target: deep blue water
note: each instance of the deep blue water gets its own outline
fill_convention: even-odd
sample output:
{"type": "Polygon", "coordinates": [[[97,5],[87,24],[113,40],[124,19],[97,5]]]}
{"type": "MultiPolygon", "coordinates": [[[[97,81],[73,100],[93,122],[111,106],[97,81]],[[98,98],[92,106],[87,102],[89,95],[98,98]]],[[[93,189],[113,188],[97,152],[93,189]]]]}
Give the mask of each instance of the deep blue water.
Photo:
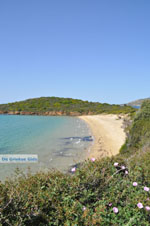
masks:
{"type": "Polygon", "coordinates": [[[131,106],[134,108],[140,109],[141,106],[131,106]]]}
{"type": "Polygon", "coordinates": [[[16,167],[20,168],[24,171],[26,171],[27,167],[30,167],[33,172],[40,170],[44,170],[48,169],[53,168],[63,171],[67,170],[72,165],[83,160],[87,156],[88,148],[93,141],[90,130],[85,122],[77,118],[73,117],[41,116],[27,116],[5,115],[0,115],[0,154],[38,154],[39,162],[32,164],[0,164],[0,179],[4,179],[12,173],[16,167]]]}

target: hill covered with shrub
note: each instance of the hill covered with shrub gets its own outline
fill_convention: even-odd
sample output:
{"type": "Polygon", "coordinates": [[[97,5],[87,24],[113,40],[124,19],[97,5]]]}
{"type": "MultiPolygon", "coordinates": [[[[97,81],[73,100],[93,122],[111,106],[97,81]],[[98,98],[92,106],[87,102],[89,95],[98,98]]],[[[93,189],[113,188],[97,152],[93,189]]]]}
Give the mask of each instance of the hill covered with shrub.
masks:
{"type": "Polygon", "coordinates": [[[150,100],[150,98],[146,98],[144,99],[140,99],[133,101],[127,104],[130,106],[141,106],[144,101],[150,100]]]}
{"type": "Polygon", "coordinates": [[[135,225],[142,226],[146,226],[150,225],[150,100],[143,103],[141,109],[137,112],[129,129],[128,136],[125,144],[118,155],[110,158],[99,159],[94,161],[90,159],[77,168],[74,168],[72,173],[64,174],[56,171],[52,171],[45,173],[40,172],[34,175],[31,174],[18,176],[15,181],[11,180],[7,180],[4,184],[0,183],[0,224],[4,226],[10,225],[33,226],[46,226],[97,226],[131,226],[135,225]]]}
{"type": "Polygon", "coordinates": [[[111,113],[117,114],[122,113],[124,114],[129,113],[133,114],[136,110],[133,108],[129,106],[112,105],[105,103],[92,102],[84,101],[76,99],[69,98],[49,97],[43,97],[39,98],[29,99],[28,100],[11,103],[5,104],[0,104],[0,111],[2,115],[2,113],[19,114],[33,114],[54,115],[75,115],[90,114],[111,113]]]}

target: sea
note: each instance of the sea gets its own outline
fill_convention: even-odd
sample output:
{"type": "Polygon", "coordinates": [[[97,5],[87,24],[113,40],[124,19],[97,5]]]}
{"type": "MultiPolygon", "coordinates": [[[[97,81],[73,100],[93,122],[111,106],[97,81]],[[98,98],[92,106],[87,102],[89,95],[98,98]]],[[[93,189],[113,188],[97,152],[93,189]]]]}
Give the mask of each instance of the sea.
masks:
{"type": "Polygon", "coordinates": [[[38,162],[28,163],[0,163],[0,180],[3,181],[7,178],[15,178],[17,169],[26,174],[28,172],[34,173],[38,171],[45,171],[53,169],[65,172],[69,171],[71,167],[85,160],[88,155],[90,151],[90,148],[94,141],[90,129],[86,123],[82,120],[76,117],[58,116],[29,116],[7,115],[0,115],[0,155],[4,155],[8,154],[15,155],[32,154],[38,156],[38,162]]]}

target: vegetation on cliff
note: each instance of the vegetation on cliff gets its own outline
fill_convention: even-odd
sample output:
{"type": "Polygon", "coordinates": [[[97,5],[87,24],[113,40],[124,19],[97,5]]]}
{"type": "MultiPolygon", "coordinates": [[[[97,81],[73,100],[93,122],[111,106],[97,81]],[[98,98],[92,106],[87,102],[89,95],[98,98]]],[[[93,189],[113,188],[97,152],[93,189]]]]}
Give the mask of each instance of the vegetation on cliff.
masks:
{"type": "Polygon", "coordinates": [[[84,163],[78,168],[73,168],[72,174],[63,174],[59,172],[53,171],[46,173],[38,173],[34,175],[20,175],[15,181],[7,180],[4,184],[0,184],[0,222],[2,226],[13,225],[32,226],[36,225],[47,226],[93,226],[111,226],[132,226],[130,225],[146,226],[150,225],[150,101],[143,103],[142,107],[137,113],[129,129],[129,134],[125,144],[122,148],[120,154],[114,157],[100,160],[90,160],[84,163]]]}
{"type": "Polygon", "coordinates": [[[112,113],[116,114],[121,113],[127,114],[125,113],[133,113],[137,110],[129,106],[112,105],[104,103],[104,104],[96,102],[91,102],[68,98],[48,97],[42,97],[40,98],[28,99],[28,100],[17,102],[5,104],[1,104],[0,107],[0,111],[5,113],[9,112],[14,113],[16,112],[18,114],[21,112],[25,112],[29,113],[31,112],[37,114],[48,114],[48,112],[61,112],[62,115],[70,115],[71,113],[72,112],[78,114],[93,114],[108,113],[112,113]]]}
{"type": "Polygon", "coordinates": [[[129,129],[129,134],[127,139],[125,143],[121,149],[121,153],[125,155],[133,154],[136,153],[137,150],[147,148],[147,146],[150,146],[150,100],[146,100],[142,105],[141,107],[141,111],[138,111],[134,119],[134,120],[129,129]]]}

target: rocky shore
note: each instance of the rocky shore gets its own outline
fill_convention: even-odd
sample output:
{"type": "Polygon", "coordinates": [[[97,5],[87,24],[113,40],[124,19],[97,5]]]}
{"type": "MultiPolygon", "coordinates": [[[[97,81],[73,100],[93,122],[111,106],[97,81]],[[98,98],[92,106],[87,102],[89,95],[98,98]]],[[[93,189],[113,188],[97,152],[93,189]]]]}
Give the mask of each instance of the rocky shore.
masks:
{"type": "MultiPolygon", "coordinates": [[[[26,111],[28,112],[24,111],[0,111],[0,114],[15,115],[36,115],[51,116],[80,116],[84,114],[77,112],[69,112],[55,111],[39,112],[30,112],[26,111]]],[[[91,115],[94,113],[90,112],[85,115],[91,115]]]]}

